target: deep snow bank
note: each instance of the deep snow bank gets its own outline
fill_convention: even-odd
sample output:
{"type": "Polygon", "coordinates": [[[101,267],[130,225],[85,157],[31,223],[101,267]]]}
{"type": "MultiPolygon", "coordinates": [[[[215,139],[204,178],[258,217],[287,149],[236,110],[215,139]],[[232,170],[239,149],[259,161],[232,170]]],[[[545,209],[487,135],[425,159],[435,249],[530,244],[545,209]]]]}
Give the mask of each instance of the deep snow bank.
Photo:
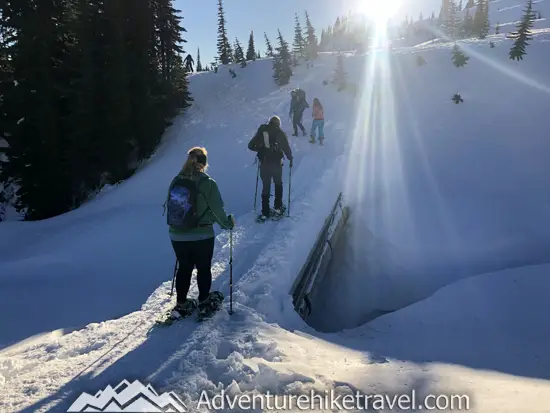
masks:
{"type": "MultiPolygon", "coordinates": [[[[334,258],[332,274],[316,307],[323,315],[316,325],[321,330],[330,331],[355,327],[384,312],[400,308],[428,296],[440,287],[463,277],[518,266],[545,263],[550,259],[550,228],[542,224],[550,219],[550,201],[547,178],[550,174],[547,109],[550,105],[550,83],[546,69],[550,52],[550,30],[540,30],[530,44],[527,57],[520,63],[509,60],[507,55],[511,42],[503,36],[492,36],[485,41],[465,41],[460,43],[470,60],[464,68],[453,67],[450,57],[451,43],[412,48],[413,52],[373,56],[367,64],[372,79],[361,101],[362,116],[357,123],[349,161],[345,195],[353,212],[345,241],[334,258]],[[465,102],[457,105],[450,100],[454,93],[460,93],[465,102]],[[419,54],[426,60],[427,65],[418,67],[415,60],[419,54]],[[495,42],[496,48],[489,48],[488,41],[495,42]]],[[[347,58],[346,65],[353,64],[354,58],[347,58]]]]}

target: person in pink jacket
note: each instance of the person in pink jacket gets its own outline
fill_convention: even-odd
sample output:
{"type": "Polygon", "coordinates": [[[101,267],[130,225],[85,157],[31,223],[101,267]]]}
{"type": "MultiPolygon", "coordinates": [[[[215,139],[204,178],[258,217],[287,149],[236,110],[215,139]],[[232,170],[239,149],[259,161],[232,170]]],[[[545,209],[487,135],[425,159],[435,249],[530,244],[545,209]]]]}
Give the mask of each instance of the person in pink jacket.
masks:
{"type": "Polygon", "coordinates": [[[312,113],[313,120],[310,135],[310,142],[315,144],[316,133],[316,129],[318,129],[319,137],[319,141],[320,145],[323,145],[324,137],[324,111],[323,107],[318,98],[314,98],[313,102],[312,113]]]}

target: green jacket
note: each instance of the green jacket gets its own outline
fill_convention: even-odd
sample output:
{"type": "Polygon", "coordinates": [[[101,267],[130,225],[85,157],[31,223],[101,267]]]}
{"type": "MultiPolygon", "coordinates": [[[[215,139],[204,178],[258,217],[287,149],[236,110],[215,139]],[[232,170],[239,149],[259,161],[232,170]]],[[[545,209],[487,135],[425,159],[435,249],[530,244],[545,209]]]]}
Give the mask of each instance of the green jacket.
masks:
{"type": "Polygon", "coordinates": [[[199,222],[199,226],[190,230],[184,231],[169,227],[169,233],[171,241],[195,241],[212,238],[216,235],[212,224],[217,223],[224,229],[232,229],[233,224],[226,213],[221,195],[216,182],[208,175],[204,173],[198,173],[190,178],[197,183],[201,178],[198,188],[199,193],[197,197],[197,214],[202,217],[199,222]]]}

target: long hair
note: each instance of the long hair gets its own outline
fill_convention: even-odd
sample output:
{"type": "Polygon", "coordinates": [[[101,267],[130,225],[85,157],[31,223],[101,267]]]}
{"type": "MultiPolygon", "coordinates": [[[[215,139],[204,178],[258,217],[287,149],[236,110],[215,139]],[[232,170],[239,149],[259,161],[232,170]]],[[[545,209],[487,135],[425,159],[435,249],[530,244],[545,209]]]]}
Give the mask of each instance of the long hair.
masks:
{"type": "Polygon", "coordinates": [[[188,158],[183,166],[182,171],[183,175],[188,175],[192,176],[198,172],[204,172],[208,169],[207,156],[207,152],[206,148],[202,147],[192,147],[188,152],[188,158]]]}
{"type": "Polygon", "coordinates": [[[313,106],[319,106],[322,111],[323,109],[323,107],[318,98],[314,98],[313,101],[313,106]]]}

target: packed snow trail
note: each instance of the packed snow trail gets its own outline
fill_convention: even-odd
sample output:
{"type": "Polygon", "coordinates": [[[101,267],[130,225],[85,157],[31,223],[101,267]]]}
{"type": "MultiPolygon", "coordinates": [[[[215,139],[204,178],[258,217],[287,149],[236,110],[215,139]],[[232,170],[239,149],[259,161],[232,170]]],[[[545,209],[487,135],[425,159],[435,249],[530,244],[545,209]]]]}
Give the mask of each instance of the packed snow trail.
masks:
{"type": "MultiPolygon", "coordinates": [[[[60,384],[70,380],[69,389],[74,392],[90,374],[95,374],[147,340],[147,329],[167,305],[174,260],[162,211],[167,185],[181,167],[190,146],[205,145],[209,153],[209,172],[218,183],[228,212],[236,214],[237,226],[234,232],[234,284],[256,262],[271,256],[273,242],[291,234],[297,221],[322,223],[323,208],[303,219],[303,208],[309,206],[311,190],[321,188],[324,177],[330,171],[337,156],[345,150],[344,144],[353,124],[346,109],[354,99],[350,94],[337,95],[333,89],[323,87],[322,80],[329,77],[333,68],[331,58],[328,63],[321,62],[313,73],[297,70],[294,83],[281,90],[272,85],[269,60],[258,61],[233,80],[222,70],[217,74],[194,75],[190,86],[197,102],[187,116],[176,120],[155,156],[135,176],[72,212],[46,221],[33,223],[2,223],[0,267],[0,311],[11,316],[2,319],[0,379],[10,388],[9,395],[34,394],[23,401],[6,399],[8,409],[13,410],[57,392],[60,384]],[[281,115],[283,127],[289,136],[295,159],[292,173],[291,216],[278,223],[257,224],[252,210],[256,175],[253,153],[247,149],[247,144],[259,125],[274,113],[281,115]],[[307,87],[309,100],[318,96],[332,115],[325,125],[327,136],[324,147],[310,144],[307,137],[292,138],[289,122],[285,121],[292,87],[307,87]],[[41,303],[40,317],[29,318],[27,314],[15,312],[22,301],[41,303]],[[40,379],[43,385],[32,390],[21,379],[27,372],[40,379]],[[211,102],[213,90],[224,90],[229,83],[231,93],[211,102]],[[163,287],[157,290],[143,306],[147,293],[163,282],[163,287]],[[268,95],[256,95],[267,91],[259,85],[271,85],[268,95]],[[41,333],[35,340],[23,341],[41,333]],[[57,378],[52,380],[52,370],[57,378]]],[[[227,295],[229,232],[220,232],[216,241],[213,271],[214,287],[227,295]]],[[[288,201],[288,165],[284,177],[284,202],[288,201]]],[[[334,186],[332,192],[323,190],[323,199],[335,197],[339,187],[334,186]]],[[[174,349],[169,346],[164,353],[160,348],[157,356],[169,357],[174,349]]],[[[296,249],[294,258],[299,261],[305,252],[296,249]]],[[[182,343],[187,336],[179,334],[176,343],[182,343]]],[[[41,404],[45,410],[51,400],[46,398],[41,404]]],[[[234,299],[238,307],[239,296],[237,290],[234,299]]]]}

